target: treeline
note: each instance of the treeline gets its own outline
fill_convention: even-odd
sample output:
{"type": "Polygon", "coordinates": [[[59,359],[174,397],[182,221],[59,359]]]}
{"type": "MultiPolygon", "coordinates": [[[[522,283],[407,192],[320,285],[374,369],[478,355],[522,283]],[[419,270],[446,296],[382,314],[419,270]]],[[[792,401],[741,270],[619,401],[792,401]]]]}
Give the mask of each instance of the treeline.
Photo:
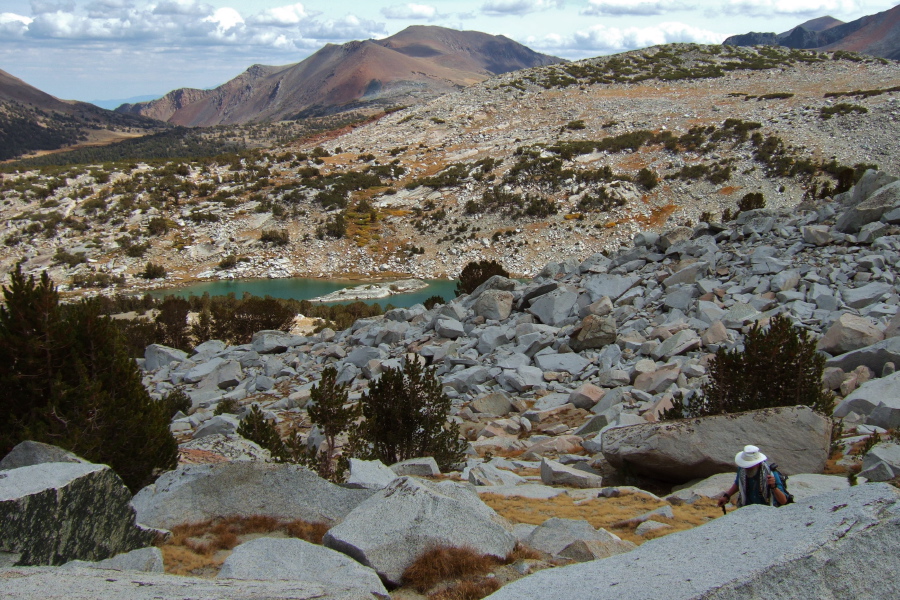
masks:
{"type": "Polygon", "coordinates": [[[0,160],[8,160],[27,153],[40,150],[54,150],[87,139],[78,120],[71,116],[31,109],[21,105],[10,103],[0,103],[0,160]]]}
{"type": "Polygon", "coordinates": [[[139,138],[127,140],[103,146],[90,147],[19,161],[10,166],[15,169],[93,163],[101,163],[132,160],[173,159],[179,158],[210,157],[229,152],[237,152],[245,149],[245,145],[236,141],[223,141],[209,136],[198,130],[182,127],[176,127],[171,129],[139,138]]]}
{"type": "Polygon", "coordinates": [[[212,297],[207,294],[185,298],[170,296],[160,300],[148,295],[141,297],[120,296],[100,299],[103,312],[110,315],[134,311],[139,315],[133,319],[119,319],[115,321],[127,341],[130,354],[135,357],[143,356],[147,345],[157,343],[187,351],[206,340],[219,339],[231,345],[249,343],[254,333],[265,329],[288,330],[297,314],[316,319],[317,331],[327,327],[337,330],[349,328],[357,319],[381,315],[384,311],[380,305],[357,302],[345,305],[330,305],[314,303],[308,301],[246,295],[239,300],[234,294],[212,297]],[[189,313],[196,313],[195,318],[189,321],[189,313]]]}

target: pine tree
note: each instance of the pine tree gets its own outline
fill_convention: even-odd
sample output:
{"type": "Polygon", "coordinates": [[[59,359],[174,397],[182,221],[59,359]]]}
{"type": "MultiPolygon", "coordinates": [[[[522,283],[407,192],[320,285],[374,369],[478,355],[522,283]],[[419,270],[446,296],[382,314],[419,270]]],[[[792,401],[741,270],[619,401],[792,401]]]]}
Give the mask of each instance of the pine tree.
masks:
{"type": "Polygon", "coordinates": [[[363,395],[360,401],[363,420],[350,432],[351,455],[361,458],[377,459],[388,465],[415,457],[432,456],[443,470],[463,460],[466,443],[459,436],[458,425],[449,423],[447,419],[452,400],[444,393],[433,368],[424,369],[416,359],[409,359],[403,369],[387,368],[363,395]]]}
{"type": "Polygon", "coordinates": [[[171,469],[177,464],[177,445],[169,430],[170,415],[166,403],[154,401],[143,386],[141,373],[128,351],[119,329],[101,310],[100,302],[95,299],[60,306],[57,291],[45,272],[37,282],[17,269],[11,276],[10,286],[3,288],[5,303],[0,308],[0,383],[4,391],[0,403],[6,418],[0,424],[0,452],[4,453],[20,442],[29,439],[52,444],[69,450],[93,462],[107,464],[114,469],[133,492],[154,480],[160,469],[171,469]]]}
{"type": "Polygon", "coordinates": [[[509,273],[503,268],[501,264],[493,260],[483,260],[468,263],[463,269],[459,278],[456,289],[456,295],[467,294],[471,294],[475,289],[494,275],[500,275],[508,278],[509,273]]]}
{"type": "Polygon", "coordinates": [[[349,384],[337,384],[337,372],[335,368],[329,366],[324,369],[319,384],[311,389],[310,396],[311,402],[307,409],[310,420],[323,432],[327,447],[321,457],[315,448],[315,467],[321,476],[332,479],[340,475],[341,468],[335,465],[335,458],[337,443],[337,437],[348,430],[359,413],[358,405],[347,406],[349,384]]]}

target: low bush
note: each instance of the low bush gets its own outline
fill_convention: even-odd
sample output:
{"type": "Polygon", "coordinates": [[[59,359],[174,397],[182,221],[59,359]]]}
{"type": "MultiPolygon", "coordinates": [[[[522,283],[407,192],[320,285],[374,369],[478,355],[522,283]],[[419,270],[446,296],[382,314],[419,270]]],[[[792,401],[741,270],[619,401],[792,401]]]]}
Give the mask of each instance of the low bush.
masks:
{"type": "Polygon", "coordinates": [[[269,230],[263,230],[260,236],[260,242],[263,243],[272,244],[276,246],[285,246],[289,244],[290,240],[288,231],[283,229],[273,229],[269,230]]]}
{"type": "Polygon", "coordinates": [[[145,279],[154,279],[165,278],[167,275],[167,270],[161,265],[149,261],[146,265],[144,270],[140,275],[145,279]]]}
{"type": "Polygon", "coordinates": [[[502,563],[498,558],[488,555],[483,555],[471,548],[466,547],[436,546],[424,552],[405,570],[402,576],[403,585],[413,588],[419,592],[424,593],[442,581],[487,574],[502,563]]]}
{"type": "Polygon", "coordinates": [[[500,275],[504,277],[509,277],[509,273],[497,262],[493,260],[483,260],[468,263],[463,269],[461,273],[457,284],[456,291],[457,296],[472,293],[475,289],[494,275],[500,275]]]}

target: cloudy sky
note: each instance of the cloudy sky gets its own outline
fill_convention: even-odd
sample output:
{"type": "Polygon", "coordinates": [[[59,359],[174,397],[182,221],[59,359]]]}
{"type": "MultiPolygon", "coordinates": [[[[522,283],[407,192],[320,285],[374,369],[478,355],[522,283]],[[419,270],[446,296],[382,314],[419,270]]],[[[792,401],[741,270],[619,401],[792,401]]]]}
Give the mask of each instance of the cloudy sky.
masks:
{"type": "Polygon", "coordinates": [[[570,59],[590,57],[669,42],[719,43],[728,35],[750,31],[784,31],[808,19],[828,15],[846,21],[892,8],[897,0],[421,0],[412,4],[390,0],[314,0],[290,4],[280,0],[0,0],[0,68],[57,97],[84,100],[118,99],[166,92],[179,87],[216,87],[254,64],[282,65],[300,61],[325,44],[386,37],[414,24],[428,24],[504,35],[539,51],[570,59]]]}

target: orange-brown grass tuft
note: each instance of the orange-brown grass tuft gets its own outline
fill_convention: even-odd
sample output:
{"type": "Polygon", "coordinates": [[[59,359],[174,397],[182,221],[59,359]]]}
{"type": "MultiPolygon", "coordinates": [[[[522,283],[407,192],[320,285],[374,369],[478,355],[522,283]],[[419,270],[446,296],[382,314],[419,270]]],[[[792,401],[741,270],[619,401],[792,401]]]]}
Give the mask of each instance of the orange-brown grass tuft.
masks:
{"type": "Polygon", "coordinates": [[[506,556],[504,563],[511,564],[519,560],[525,560],[530,559],[539,560],[543,557],[538,551],[518,541],[512,552],[506,556]]]}
{"type": "Polygon", "coordinates": [[[672,506],[675,518],[667,521],[671,528],[650,533],[644,537],[636,535],[634,531],[635,524],[631,519],[667,504],[642,494],[625,494],[615,498],[599,498],[576,502],[572,497],[563,494],[550,499],[542,500],[486,494],[480,498],[497,512],[511,521],[538,525],[553,517],[587,520],[593,527],[607,529],[621,538],[639,544],[651,538],[695,527],[721,515],[721,510],[713,499],[702,499],[690,505],[672,506]]]}
{"type": "Polygon", "coordinates": [[[484,578],[477,581],[467,580],[446,589],[433,593],[428,596],[429,600],[479,600],[491,594],[496,591],[501,587],[501,583],[495,578],[484,578]]]}
{"type": "Polygon", "coordinates": [[[454,547],[441,545],[431,548],[418,557],[404,572],[402,578],[404,585],[409,586],[422,593],[430,589],[439,583],[446,580],[487,574],[502,562],[494,556],[480,554],[470,547],[454,547]]]}
{"type": "Polygon", "coordinates": [[[159,544],[163,554],[166,573],[180,575],[214,576],[231,550],[251,536],[271,534],[299,538],[314,543],[321,543],[322,538],[328,529],[328,525],[323,523],[310,523],[300,520],[285,522],[275,518],[261,515],[225,517],[174,526],[171,530],[172,534],[169,539],[159,544]]]}

